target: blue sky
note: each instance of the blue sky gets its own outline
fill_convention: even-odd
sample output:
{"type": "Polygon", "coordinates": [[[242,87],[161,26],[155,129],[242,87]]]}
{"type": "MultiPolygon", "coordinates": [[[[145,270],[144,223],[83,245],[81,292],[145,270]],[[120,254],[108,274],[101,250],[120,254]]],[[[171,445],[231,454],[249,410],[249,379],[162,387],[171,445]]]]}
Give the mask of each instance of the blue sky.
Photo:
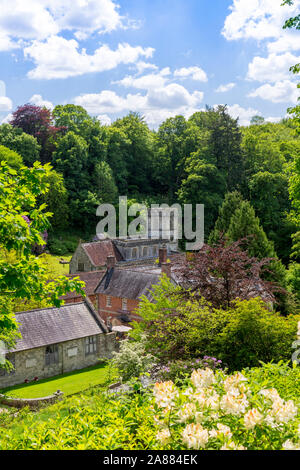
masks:
{"type": "Polygon", "coordinates": [[[137,111],[143,115],[151,128],[157,128],[162,121],[171,116],[182,114],[187,117],[208,105],[227,104],[231,116],[240,118],[240,123],[246,125],[255,113],[275,122],[286,115],[286,108],[296,103],[298,92],[296,85],[298,79],[289,72],[289,67],[300,60],[300,33],[281,30],[285,19],[299,12],[300,0],[295,0],[293,7],[281,7],[282,0],[121,0],[4,0],[0,0],[0,122],[7,122],[16,107],[27,102],[52,107],[58,104],[74,103],[81,105],[105,124],[132,111],[137,111]]]}

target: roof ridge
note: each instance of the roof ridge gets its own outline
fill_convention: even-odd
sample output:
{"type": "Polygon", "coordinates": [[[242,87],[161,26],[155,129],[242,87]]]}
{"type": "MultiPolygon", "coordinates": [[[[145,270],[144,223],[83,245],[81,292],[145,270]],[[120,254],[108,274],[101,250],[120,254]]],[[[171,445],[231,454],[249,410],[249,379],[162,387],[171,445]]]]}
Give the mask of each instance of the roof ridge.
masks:
{"type": "Polygon", "coordinates": [[[33,312],[49,310],[59,309],[65,307],[66,307],[83,304],[86,302],[84,301],[80,301],[82,302],[70,303],[66,303],[62,305],[59,307],[54,306],[50,307],[42,307],[34,309],[17,312],[14,312],[14,315],[25,314],[33,312]]]}

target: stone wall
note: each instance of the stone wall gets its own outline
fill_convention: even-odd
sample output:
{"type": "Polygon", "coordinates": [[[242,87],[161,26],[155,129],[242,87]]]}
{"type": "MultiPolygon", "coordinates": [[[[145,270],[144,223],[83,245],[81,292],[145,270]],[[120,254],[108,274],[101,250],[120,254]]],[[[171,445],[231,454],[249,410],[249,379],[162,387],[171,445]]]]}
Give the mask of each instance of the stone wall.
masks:
{"type": "Polygon", "coordinates": [[[32,399],[11,398],[0,394],[0,404],[2,404],[16,408],[21,408],[28,407],[31,409],[35,410],[44,405],[50,405],[55,403],[58,401],[62,400],[64,394],[60,391],[56,391],[53,395],[45,397],[32,399]]]}
{"type": "Polygon", "coordinates": [[[36,377],[42,379],[59,375],[76,370],[85,368],[96,364],[100,358],[111,358],[113,351],[117,349],[115,333],[97,334],[97,352],[93,354],[85,355],[85,338],[74,340],[59,344],[59,359],[57,364],[45,365],[45,347],[37,348],[30,350],[18,352],[14,354],[15,358],[15,370],[11,374],[0,377],[0,389],[22,383],[26,380],[31,381],[36,377]]]}
{"type": "Polygon", "coordinates": [[[92,265],[92,264],[89,258],[86,253],[83,249],[81,245],[79,245],[76,250],[70,262],[69,269],[69,274],[74,274],[79,272],[78,268],[78,264],[80,263],[84,265],[84,269],[82,270],[85,272],[89,272],[97,269],[92,265]]]}

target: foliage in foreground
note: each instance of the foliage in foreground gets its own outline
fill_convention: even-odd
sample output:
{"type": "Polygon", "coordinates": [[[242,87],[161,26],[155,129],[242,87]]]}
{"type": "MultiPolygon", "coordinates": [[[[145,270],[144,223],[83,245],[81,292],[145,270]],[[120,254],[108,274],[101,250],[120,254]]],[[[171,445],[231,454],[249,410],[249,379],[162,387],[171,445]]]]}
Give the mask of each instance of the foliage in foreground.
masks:
{"type": "Polygon", "coordinates": [[[130,333],[133,338],[140,341],[141,335],[146,335],[144,343],[147,351],[159,358],[161,362],[177,359],[187,359],[203,357],[207,355],[220,359],[228,366],[231,371],[249,367],[259,366],[260,361],[269,362],[289,361],[293,353],[292,345],[297,335],[297,324],[300,319],[299,315],[281,316],[277,313],[269,310],[260,298],[240,301],[236,300],[229,309],[225,310],[214,308],[204,300],[191,299],[187,301],[180,296],[180,290],[172,285],[166,278],[162,278],[161,283],[153,287],[153,296],[156,302],[150,302],[145,296],[141,301],[138,312],[143,321],[134,324],[134,328],[130,333]]]}
{"type": "Polygon", "coordinates": [[[186,388],[177,388],[173,385],[156,385],[154,391],[134,393],[117,397],[94,390],[81,396],[67,398],[62,402],[34,413],[24,410],[16,416],[4,414],[0,416],[0,449],[30,449],[34,450],[51,449],[89,449],[110,450],[185,449],[192,445],[195,449],[209,437],[205,448],[214,449],[243,446],[249,449],[278,449],[287,448],[297,445],[300,416],[297,408],[300,404],[299,384],[300,380],[300,367],[291,368],[282,364],[267,364],[260,368],[242,371],[245,381],[240,373],[229,377],[219,370],[214,373],[209,369],[194,372],[191,383],[186,387],[191,390],[185,395],[186,388]],[[171,411],[170,427],[172,440],[168,443],[168,426],[161,426],[171,411]],[[275,391],[260,393],[260,390],[277,388],[281,399],[279,399],[275,391]],[[171,399],[175,402],[171,409],[166,408],[171,399]],[[248,412],[257,408],[257,412],[248,412]],[[171,394],[164,393],[169,389],[171,394]]]}

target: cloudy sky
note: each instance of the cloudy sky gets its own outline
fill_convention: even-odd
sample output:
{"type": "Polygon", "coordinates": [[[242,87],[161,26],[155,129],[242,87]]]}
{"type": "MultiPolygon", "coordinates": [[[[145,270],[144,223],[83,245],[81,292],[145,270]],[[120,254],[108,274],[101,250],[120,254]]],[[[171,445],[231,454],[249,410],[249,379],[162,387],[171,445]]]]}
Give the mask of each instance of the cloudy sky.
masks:
{"type": "Polygon", "coordinates": [[[156,128],[166,118],[179,114],[189,116],[206,105],[227,104],[232,117],[239,117],[242,125],[248,124],[253,115],[258,114],[273,122],[285,116],[287,107],[296,103],[299,91],[296,87],[297,78],[289,72],[289,67],[300,61],[300,33],[281,30],[284,20],[299,13],[300,0],[295,0],[294,7],[280,7],[283,0],[34,0],[0,0],[0,122],[7,122],[12,111],[18,106],[27,102],[52,107],[57,104],[76,103],[106,124],[131,111],[141,112],[151,128],[156,128]]]}

